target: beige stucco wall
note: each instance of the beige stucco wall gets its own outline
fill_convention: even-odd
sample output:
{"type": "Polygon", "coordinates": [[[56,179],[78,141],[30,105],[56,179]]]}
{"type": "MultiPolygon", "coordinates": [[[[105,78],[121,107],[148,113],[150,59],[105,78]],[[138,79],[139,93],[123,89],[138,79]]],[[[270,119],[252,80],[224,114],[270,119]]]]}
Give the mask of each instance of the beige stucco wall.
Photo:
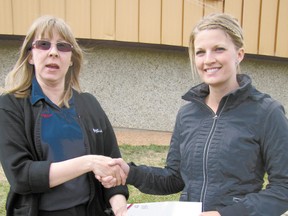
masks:
{"type": "MultiPolygon", "coordinates": [[[[182,94],[199,81],[193,81],[187,52],[185,48],[171,47],[162,47],[150,45],[148,46],[136,44],[108,42],[104,41],[80,41],[87,48],[84,69],[81,78],[81,83],[84,91],[88,91],[97,97],[108,116],[114,127],[133,128],[151,130],[169,131],[173,130],[174,123],[177,112],[180,106],[184,103],[181,99],[182,94]]],[[[270,94],[282,103],[288,111],[288,88],[286,87],[288,82],[288,61],[247,58],[241,65],[242,72],[248,73],[253,78],[253,82],[258,89],[270,94]]],[[[0,83],[3,87],[5,74],[11,69],[17,58],[17,54],[21,41],[2,39],[0,43],[0,83]]]]}

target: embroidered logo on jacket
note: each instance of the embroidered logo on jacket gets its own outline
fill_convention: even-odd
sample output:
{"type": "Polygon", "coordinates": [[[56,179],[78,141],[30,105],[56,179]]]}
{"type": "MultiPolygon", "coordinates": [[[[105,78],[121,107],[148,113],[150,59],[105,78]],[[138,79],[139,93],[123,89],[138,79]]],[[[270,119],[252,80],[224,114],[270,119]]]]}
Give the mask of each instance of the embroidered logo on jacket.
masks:
{"type": "Polygon", "coordinates": [[[93,128],[93,132],[96,133],[103,133],[102,129],[97,129],[93,128]]]}
{"type": "Polygon", "coordinates": [[[41,117],[45,118],[49,118],[53,115],[48,113],[43,113],[42,112],[41,117]]]}

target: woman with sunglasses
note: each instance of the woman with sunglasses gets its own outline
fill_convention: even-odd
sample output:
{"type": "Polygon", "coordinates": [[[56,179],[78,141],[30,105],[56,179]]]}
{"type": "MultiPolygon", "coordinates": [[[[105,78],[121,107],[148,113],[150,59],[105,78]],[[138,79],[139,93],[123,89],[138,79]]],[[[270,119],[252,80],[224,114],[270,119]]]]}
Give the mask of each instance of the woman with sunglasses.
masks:
{"type": "Polygon", "coordinates": [[[109,167],[108,164],[113,158],[121,156],[111,124],[95,97],[88,93],[81,93],[79,79],[83,58],[82,51],[66,23],[62,20],[51,16],[44,16],[36,19],[27,34],[23,43],[18,60],[13,69],[6,77],[4,93],[0,96],[0,157],[3,169],[11,187],[8,195],[6,208],[8,216],[20,215],[27,216],[102,216],[112,214],[111,207],[116,216],[123,216],[127,213],[126,202],[128,191],[125,182],[126,177],[120,167],[109,167]],[[117,186],[110,189],[105,189],[97,179],[110,175],[117,186]]]}
{"type": "MultiPolygon", "coordinates": [[[[133,185],[145,193],[162,195],[181,192],[180,200],[202,202],[203,206],[203,216],[279,216],[288,210],[288,123],[283,106],[268,95],[255,89],[249,76],[239,73],[239,63],[244,59],[244,46],[242,30],[238,22],[231,16],[219,13],[208,16],[199,22],[191,33],[189,50],[193,71],[197,72],[203,82],[190,89],[182,98],[188,102],[178,112],[165,168],[150,167],[145,165],[139,166],[132,163],[128,166],[122,159],[115,159],[115,164],[121,165],[129,174],[126,182],[133,185]],[[268,177],[269,184],[263,190],[263,180],[266,172],[268,177]]],[[[104,185],[109,187],[109,181],[102,180],[104,185]]]]}

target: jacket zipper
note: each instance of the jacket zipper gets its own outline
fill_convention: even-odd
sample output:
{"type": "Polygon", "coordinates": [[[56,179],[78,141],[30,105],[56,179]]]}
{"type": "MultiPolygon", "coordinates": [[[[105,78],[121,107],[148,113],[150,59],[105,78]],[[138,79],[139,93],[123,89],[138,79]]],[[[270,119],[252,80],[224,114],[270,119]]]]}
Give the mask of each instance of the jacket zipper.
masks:
{"type": "MultiPolygon", "coordinates": [[[[208,154],[212,138],[215,130],[216,124],[218,117],[216,113],[215,116],[213,118],[213,123],[211,129],[209,133],[209,135],[205,144],[203,154],[203,181],[200,198],[200,202],[205,203],[205,198],[207,189],[208,179],[208,171],[207,173],[208,167],[208,154]]],[[[203,206],[203,212],[204,210],[204,204],[203,206]]]]}
{"type": "MultiPolygon", "coordinates": [[[[208,182],[208,156],[209,150],[211,143],[212,138],[214,134],[217,122],[229,98],[229,96],[228,96],[225,101],[225,102],[220,111],[218,115],[217,116],[218,111],[213,117],[213,121],[212,126],[210,131],[206,142],[204,147],[203,156],[203,182],[201,190],[200,198],[200,202],[202,202],[202,209],[204,212],[204,207],[206,194],[207,190],[208,182]]],[[[204,103],[204,105],[214,113],[210,107],[209,107],[204,103]]],[[[203,105],[203,102],[201,102],[202,103],[203,105]]]]}

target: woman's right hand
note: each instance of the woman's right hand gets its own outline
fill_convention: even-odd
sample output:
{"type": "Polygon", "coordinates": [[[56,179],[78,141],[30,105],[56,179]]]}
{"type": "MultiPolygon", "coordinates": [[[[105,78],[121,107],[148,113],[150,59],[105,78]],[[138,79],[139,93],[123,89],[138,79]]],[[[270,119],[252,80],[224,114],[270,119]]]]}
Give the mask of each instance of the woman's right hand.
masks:
{"type": "Polygon", "coordinates": [[[94,157],[92,165],[92,171],[94,172],[95,176],[103,185],[106,184],[111,187],[114,186],[121,185],[125,185],[127,176],[125,172],[122,168],[122,167],[113,161],[115,160],[109,157],[98,155],[94,157]]]}
{"type": "Polygon", "coordinates": [[[83,155],[85,156],[78,157],[64,161],[51,163],[50,168],[49,175],[49,179],[50,189],[82,175],[89,172],[93,172],[97,179],[101,179],[103,178],[107,181],[113,182],[114,186],[119,185],[125,185],[127,176],[121,167],[121,166],[116,164],[112,166],[110,165],[115,163],[112,158],[100,155],[83,155]]]}
{"type": "MultiPolygon", "coordinates": [[[[112,167],[120,167],[121,169],[124,173],[127,179],[130,169],[129,165],[121,158],[115,158],[117,159],[112,159],[109,163],[109,165],[112,169],[112,167]]],[[[120,184],[117,184],[116,179],[111,176],[102,177],[98,176],[95,177],[101,182],[104,187],[109,188],[113,187],[120,184]]],[[[126,178],[125,181],[126,183],[126,178]]]]}

